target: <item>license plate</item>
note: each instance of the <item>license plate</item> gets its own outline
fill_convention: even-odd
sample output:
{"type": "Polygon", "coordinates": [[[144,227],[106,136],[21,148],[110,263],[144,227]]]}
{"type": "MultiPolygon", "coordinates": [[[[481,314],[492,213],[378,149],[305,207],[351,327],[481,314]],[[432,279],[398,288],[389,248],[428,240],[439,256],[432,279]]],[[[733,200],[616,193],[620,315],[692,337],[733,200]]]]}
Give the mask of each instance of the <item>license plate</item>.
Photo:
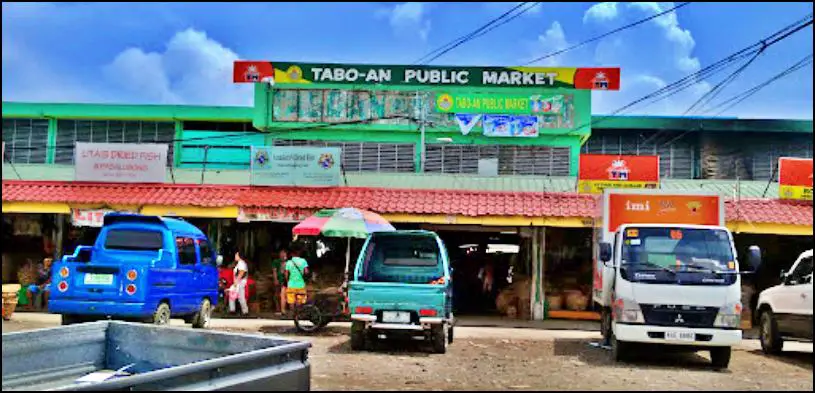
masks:
{"type": "Polygon", "coordinates": [[[695,341],[695,333],[691,332],[682,332],[670,331],[665,333],[665,339],[669,341],[673,341],[690,342],[695,341]]]}
{"type": "Polygon", "coordinates": [[[410,312],[383,312],[383,322],[388,323],[410,323],[410,312]]]}
{"type": "Polygon", "coordinates": [[[91,285],[109,285],[113,284],[113,275],[107,274],[102,274],[86,273],[84,277],[84,283],[91,285]]]}

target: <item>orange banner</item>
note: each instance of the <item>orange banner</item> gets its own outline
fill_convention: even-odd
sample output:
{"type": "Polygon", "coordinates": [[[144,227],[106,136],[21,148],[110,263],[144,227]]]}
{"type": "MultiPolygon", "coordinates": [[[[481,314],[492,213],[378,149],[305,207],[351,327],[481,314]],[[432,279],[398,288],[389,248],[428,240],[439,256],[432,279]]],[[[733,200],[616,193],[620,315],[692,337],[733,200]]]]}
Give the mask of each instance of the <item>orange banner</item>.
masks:
{"type": "Polygon", "coordinates": [[[779,195],[781,199],[813,200],[812,196],[813,182],[813,159],[795,158],[781,157],[779,160],[779,195]]]}
{"type": "Polygon", "coordinates": [[[720,209],[720,196],[698,195],[666,195],[610,194],[609,199],[609,222],[607,230],[614,233],[621,224],[680,224],[703,225],[723,225],[720,209]]]}
{"type": "Polygon", "coordinates": [[[578,192],[587,193],[601,193],[606,188],[659,188],[659,156],[634,156],[581,154],[579,159],[578,192]]]}

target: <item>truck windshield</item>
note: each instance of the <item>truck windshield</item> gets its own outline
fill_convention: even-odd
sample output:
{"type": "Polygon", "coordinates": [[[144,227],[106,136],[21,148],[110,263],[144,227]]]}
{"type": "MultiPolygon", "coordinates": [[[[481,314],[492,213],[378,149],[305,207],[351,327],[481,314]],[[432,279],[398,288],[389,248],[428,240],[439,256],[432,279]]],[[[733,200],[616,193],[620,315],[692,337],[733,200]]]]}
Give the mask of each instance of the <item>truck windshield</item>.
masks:
{"type": "Polygon", "coordinates": [[[634,228],[628,227],[623,234],[621,266],[625,278],[630,281],[647,282],[680,282],[684,284],[712,285],[721,284],[728,285],[734,283],[736,267],[730,237],[726,231],[710,229],[668,228],[634,228]]]}
{"type": "Polygon", "coordinates": [[[409,235],[410,236],[389,235],[374,237],[369,243],[364,253],[362,279],[365,281],[415,283],[427,283],[443,275],[441,271],[440,252],[438,245],[433,237],[409,235]]]}
{"type": "Polygon", "coordinates": [[[107,232],[104,245],[105,249],[118,250],[156,251],[163,247],[162,235],[160,232],[152,231],[125,230],[121,229],[115,229],[107,232]]]}

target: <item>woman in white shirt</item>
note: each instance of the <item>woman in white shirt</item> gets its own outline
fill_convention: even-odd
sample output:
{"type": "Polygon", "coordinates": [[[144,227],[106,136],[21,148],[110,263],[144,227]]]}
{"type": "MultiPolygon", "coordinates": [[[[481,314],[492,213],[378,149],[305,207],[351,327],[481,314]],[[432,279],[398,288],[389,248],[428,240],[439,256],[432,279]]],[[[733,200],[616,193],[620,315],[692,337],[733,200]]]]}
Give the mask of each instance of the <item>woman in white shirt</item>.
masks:
{"type": "Polygon", "coordinates": [[[234,282],[232,287],[232,291],[236,291],[237,296],[231,296],[229,302],[229,309],[230,313],[235,313],[235,301],[236,297],[240,304],[242,315],[247,316],[249,311],[246,296],[246,288],[248,276],[248,265],[239,252],[235,252],[235,267],[233,268],[234,282]]]}

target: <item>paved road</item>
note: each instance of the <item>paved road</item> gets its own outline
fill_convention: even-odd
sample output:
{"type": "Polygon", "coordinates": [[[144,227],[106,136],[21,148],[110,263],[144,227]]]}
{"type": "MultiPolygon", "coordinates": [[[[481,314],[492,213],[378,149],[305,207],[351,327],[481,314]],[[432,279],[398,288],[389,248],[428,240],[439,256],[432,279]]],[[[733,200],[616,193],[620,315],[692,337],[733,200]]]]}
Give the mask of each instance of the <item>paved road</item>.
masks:
{"type": "MultiPolygon", "coordinates": [[[[346,324],[333,324],[322,334],[304,337],[295,335],[290,321],[215,319],[212,328],[222,330],[252,332],[296,337],[313,343],[311,354],[313,388],[317,390],[490,390],[494,389],[535,390],[813,390],[813,356],[811,344],[790,343],[784,356],[772,357],[763,355],[756,340],[745,340],[734,352],[729,371],[717,372],[710,368],[708,354],[678,354],[651,347],[640,352],[635,362],[619,364],[612,361],[607,351],[588,345],[599,339],[599,333],[578,331],[461,327],[456,329],[456,340],[445,355],[430,354],[419,342],[384,343],[367,352],[352,352],[349,347],[346,324]]],[[[60,321],[55,315],[14,314],[14,320],[3,324],[3,332],[54,326],[60,321]]],[[[181,321],[173,321],[174,325],[182,325],[181,321]]]]}

